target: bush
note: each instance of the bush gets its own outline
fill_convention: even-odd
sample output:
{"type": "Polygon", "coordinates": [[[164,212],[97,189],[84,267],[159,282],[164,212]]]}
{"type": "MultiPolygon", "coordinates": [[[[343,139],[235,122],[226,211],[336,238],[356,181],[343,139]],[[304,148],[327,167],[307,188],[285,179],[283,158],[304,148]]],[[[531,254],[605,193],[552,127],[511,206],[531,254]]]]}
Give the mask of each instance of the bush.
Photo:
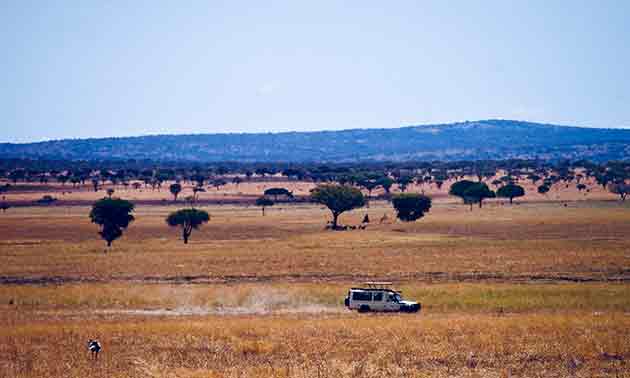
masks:
{"type": "Polygon", "coordinates": [[[432,203],[431,199],[428,197],[420,194],[412,193],[402,194],[397,195],[392,198],[392,203],[397,213],[397,217],[402,221],[409,222],[414,221],[424,216],[424,214],[430,210],[432,203]]]}

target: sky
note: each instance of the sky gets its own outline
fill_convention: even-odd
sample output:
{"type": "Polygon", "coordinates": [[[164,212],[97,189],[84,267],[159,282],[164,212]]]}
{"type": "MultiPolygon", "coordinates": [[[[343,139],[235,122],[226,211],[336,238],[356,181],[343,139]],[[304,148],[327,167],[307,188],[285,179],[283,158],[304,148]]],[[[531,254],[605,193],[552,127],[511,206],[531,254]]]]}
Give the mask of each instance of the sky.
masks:
{"type": "Polygon", "coordinates": [[[401,126],[497,118],[593,127],[630,127],[630,1],[529,0],[525,1],[369,1],[272,1],[142,1],[55,1],[5,0],[0,3],[0,142],[26,142],[52,139],[188,133],[300,131],[361,128],[392,128],[401,126]]]}

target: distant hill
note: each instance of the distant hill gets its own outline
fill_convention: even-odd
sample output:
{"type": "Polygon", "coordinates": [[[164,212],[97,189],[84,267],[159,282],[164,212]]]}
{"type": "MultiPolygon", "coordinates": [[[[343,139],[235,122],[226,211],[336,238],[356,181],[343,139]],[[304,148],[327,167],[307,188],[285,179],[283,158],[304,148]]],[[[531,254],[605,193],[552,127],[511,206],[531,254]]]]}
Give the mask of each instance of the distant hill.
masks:
{"type": "Polygon", "coordinates": [[[117,138],[62,140],[22,144],[0,143],[0,158],[60,159],[79,160],[145,159],[160,161],[197,161],[201,162],[224,161],[274,161],[303,162],[307,161],[348,162],[367,160],[464,160],[522,158],[561,159],[587,159],[595,161],[622,160],[630,159],[630,129],[602,129],[571,127],[506,120],[487,120],[481,121],[434,125],[413,126],[390,129],[357,129],[336,131],[230,134],[166,135],[117,138]]]}

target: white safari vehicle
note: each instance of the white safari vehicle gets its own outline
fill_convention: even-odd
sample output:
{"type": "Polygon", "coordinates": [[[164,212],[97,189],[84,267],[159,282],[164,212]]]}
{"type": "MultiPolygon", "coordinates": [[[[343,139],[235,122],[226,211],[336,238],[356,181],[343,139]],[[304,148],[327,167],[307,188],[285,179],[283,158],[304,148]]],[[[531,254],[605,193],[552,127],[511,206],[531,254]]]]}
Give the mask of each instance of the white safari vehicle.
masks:
{"type": "Polygon", "coordinates": [[[345,305],[351,310],[358,310],[358,312],[367,312],[371,311],[380,312],[419,312],[421,307],[420,303],[411,301],[403,300],[400,291],[396,291],[390,288],[392,284],[391,282],[366,282],[365,287],[357,288],[350,288],[348,295],[345,299],[345,305]]]}

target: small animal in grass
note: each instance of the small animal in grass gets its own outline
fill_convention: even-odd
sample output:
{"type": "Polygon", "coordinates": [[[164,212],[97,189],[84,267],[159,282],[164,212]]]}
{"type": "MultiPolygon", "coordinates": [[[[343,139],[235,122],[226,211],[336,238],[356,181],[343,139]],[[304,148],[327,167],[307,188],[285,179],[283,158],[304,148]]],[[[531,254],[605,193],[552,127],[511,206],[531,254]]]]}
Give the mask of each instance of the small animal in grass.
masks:
{"type": "Polygon", "coordinates": [[[99,353],[102,349],[102,347],[99,341],[90,339],[88,342],[88,350],[90,351],[92,359],[98,359],[98,355],[99,353]]]}

